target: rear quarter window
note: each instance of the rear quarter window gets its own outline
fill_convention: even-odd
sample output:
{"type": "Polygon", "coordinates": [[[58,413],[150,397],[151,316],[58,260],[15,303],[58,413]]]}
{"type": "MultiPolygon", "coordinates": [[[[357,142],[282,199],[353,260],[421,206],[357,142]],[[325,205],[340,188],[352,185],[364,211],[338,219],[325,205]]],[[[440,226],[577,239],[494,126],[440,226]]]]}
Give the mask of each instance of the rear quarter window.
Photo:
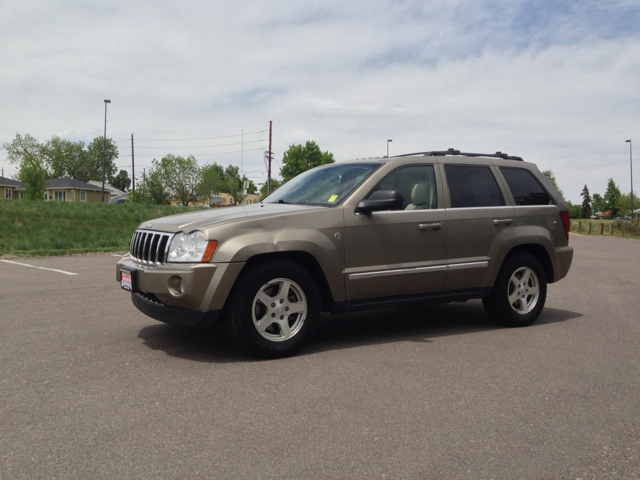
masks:
{"type": "Polygon", "coordinates": [[[445,170],[450,197],[451,204],[451,208],[461,208],[482,207],[501,206],[505,204],[502,194],[495,179],[489,167],[481,166],[446,165],[445,170]]]}
{"type": "Polygon", "coordinates": [[[555,205],[553,199],[531,172],[525,169],[502,167],[500,169],[510,189],[515,201],[516,205],[555,205]]]}

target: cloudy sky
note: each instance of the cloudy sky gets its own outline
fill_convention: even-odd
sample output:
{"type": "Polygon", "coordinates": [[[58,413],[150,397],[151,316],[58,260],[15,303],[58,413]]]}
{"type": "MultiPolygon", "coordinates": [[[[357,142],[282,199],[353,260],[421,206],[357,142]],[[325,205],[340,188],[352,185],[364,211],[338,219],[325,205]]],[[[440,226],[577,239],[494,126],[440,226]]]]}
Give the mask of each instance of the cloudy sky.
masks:
{"type": "MultiPolygon", "coordinates": [[[[30,133],[43,142],[53,136],[87,142],[104,133],[104,99],[108,99],[107,134],[119,143],[118,166],[131,172],[131,133],[135,138],[136,176],[155,159],[167,154],[194,155],[200,163],[238,164],[257,184],[267,178],[262,154],[267,149],[268,121],[273,120],[274,171],[277,175],[283,151],[291,144],[313,140],[340,160],[385,155],[388,138],[391,154],[455,148],[473,152],[509,152],[553,171],[567,198],[578,203],[585,183],[592,193],[603,193],[611,176],[625,193],[630,191],[629,138],[634,142],[640,160],[640,4],[637,0],[521,1],[450,0],[434,1],[235,1],[7,0],[0,4],[0,144],[12,141],[16,133],[30,133]]],[[[0,148],[0,165],[8,178],[17,171],[0,148]]],[[[636,187],[640,190],[640,165],[638,161],[636,187]]]]}

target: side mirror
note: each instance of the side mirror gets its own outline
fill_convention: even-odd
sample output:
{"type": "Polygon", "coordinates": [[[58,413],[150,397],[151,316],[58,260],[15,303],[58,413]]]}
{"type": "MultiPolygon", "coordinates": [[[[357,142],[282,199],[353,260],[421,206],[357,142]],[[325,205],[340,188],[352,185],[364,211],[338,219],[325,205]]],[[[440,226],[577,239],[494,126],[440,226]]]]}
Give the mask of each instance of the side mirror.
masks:
{"type": "Polygon", "coordinates": [[[379,190],[373,192],[370,197],[360,202],[355,209],[355,213],[359,213],[368,214],[374,211],[391,210],[396,210],[401,208],[403,203],[403,198],[401,193],[396,190],[379,190]]]}

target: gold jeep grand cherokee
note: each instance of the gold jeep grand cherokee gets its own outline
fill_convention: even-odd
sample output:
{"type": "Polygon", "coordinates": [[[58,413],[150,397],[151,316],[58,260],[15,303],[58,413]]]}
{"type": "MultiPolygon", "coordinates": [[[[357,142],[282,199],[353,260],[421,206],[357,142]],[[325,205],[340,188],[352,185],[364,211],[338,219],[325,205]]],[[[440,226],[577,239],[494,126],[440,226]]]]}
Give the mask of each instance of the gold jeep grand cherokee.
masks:
{"type": "Polygon", "coordinates": [[[140,311],[157,320],[178,326],[205,327],[220,321],[237,344],[259,357],[277,357],[295,353],[312,337],[323,311],[336,313],[391,306],[465,300],[481,297],[487,312],[496,322],[509,327],[530,325],[542,313],[548,285],[567,276],[574,250],[568,245],[569,211],[561,196],[535,165],[505,154],[472,154],[452,150],[417,153],[388,158],[364,159],[321,166],[301,174],[255,205],[195,212],[143,222],[132,237],[130,252],[117,263],[117,279],[140,311]]]}

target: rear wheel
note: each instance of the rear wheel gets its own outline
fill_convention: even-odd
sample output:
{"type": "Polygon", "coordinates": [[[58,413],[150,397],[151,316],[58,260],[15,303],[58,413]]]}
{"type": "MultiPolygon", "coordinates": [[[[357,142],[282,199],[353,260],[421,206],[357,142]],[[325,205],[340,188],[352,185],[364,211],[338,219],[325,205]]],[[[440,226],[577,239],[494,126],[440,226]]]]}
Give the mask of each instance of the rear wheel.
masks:
{"type": "Polygon", "coordinates": [[[491,295],[483,300],[483,304],[487,312],[493,320],[502,325],[510,327],[520,327],[530,325],[538,318],[546,302],[547,284],[546,275],[542,266],[535,256],[527,253],[517,253],[508,257],[503,265],[497,278],[491,295]]]}
{"type": "Polygon", "coordinates": [[[320,316],[321,305],[320,296],[316,282],[306,269],[297,263],[285,260],[267,262],[254,266],[244,273],[235,287],[225,314],[229,333],[234,341],[254,355],[264,358],[273,358],[291,355],[298,351],[314,333],[320,316]]]}

